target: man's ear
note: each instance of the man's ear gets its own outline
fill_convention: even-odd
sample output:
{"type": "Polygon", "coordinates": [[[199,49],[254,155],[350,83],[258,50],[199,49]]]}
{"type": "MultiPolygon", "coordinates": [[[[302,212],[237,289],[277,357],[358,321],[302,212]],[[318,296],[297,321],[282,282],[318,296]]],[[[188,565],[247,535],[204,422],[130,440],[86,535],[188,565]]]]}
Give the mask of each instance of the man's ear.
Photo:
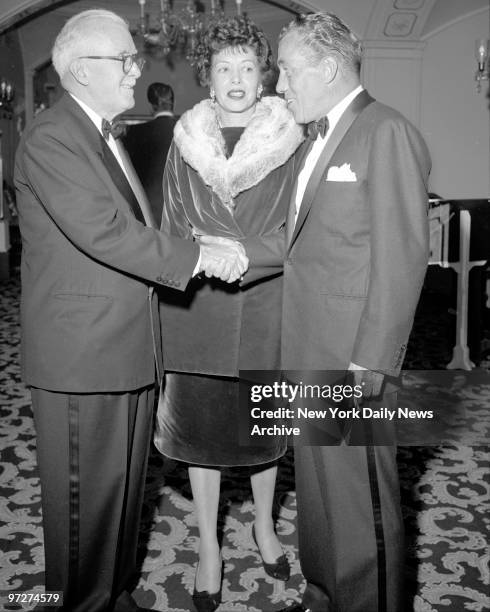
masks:
{"type": "Polygon", "coordinates": [[[85,86],[88,85],[88,76],[86,68],[86,64],[79,57],[71,62],[69,69],[71,74],[76,81],[80,84],[85,86]]]}
{"type": "Polygon", "coordinates": [[[339,70],[339,62],[338,58],[334,55],[329,55],[322,60],[322,64],[323,72],[325,79],[325,83],[330,84],[335,78],[339,70]]]}

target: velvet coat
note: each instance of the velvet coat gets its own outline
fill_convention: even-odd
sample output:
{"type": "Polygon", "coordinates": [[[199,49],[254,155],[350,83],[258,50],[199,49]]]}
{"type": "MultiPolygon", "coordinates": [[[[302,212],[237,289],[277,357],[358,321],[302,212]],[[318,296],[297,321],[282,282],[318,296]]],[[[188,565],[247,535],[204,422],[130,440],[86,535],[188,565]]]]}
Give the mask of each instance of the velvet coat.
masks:
{"type": "MultiPolygon", "coordinates": [[[[258,103],[254,115],[241,136],[231,157],[226,158],[223,138],[218,127],[212,103],[206,99],[183,116],[176,126],[174,139],[169,152],[163,183],[165,201],[161,228],[172,235],[192,240],[195,234],[209,234],[241,239],[248,236],[266,236],[283,231],[292,184],[291,156],[303,139],[302,131],[294,122],[283,101],[271,96],[258,103]]],[[[167,370],[225,376],[237,376],[239,369],[271,369],[279,366],[282,278],[277,273],[244,288],[217,280],[199,277],[192,280],[183,294],[164,290],[161,294],[161,314],[164,348],[164,363],[167,370]]]]}

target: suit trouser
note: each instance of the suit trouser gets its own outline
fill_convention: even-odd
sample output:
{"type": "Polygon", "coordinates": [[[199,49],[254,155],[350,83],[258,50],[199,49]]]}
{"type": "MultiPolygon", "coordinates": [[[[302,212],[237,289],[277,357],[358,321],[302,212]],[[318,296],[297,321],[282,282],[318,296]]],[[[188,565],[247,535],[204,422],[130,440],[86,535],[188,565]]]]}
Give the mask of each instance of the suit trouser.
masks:
{"type": "Polygon", "coordinates": [[[41,485],[45,558],[45,576],[46,590],[64,592],[64,609],[73,612],[131,611],[137,607],[126,589],[134,576],[139,528],[152,423],[153,386],[132,392],[108,394],[65,394],[31,388],[32,400],[37,440],[37,453],[41,485]]]}
{"type": "Polygon", "coordinates": [[[342,446],[302,447],[295,449],[295,462],[298,517],[299,554],[302,571],[307,583],[303,598],[303,605],[315,612],[399,612],[401,608],[401,577],[403,566],[403,532],[396,461],[396,447],[392,446],[342,446]]]}

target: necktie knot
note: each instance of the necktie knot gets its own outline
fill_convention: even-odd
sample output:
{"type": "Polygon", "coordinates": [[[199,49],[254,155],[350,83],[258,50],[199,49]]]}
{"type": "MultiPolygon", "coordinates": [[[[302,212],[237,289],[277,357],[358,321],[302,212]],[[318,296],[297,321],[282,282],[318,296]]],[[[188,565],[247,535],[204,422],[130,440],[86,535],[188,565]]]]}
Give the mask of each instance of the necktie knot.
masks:
{"type": "Polygon", "coordinates": [[[102,119],[102,132],[103,136],[106,142],[109,138],[110,133],[115,139],[119,138],[122,134],[124,130],[124,126],[120,123],[116,123],[110,122],[106,119],[102,119]]]}
{"type": "Polygon", "coordinates": [[[325,137],[329,128],[329,121],[326,115],[317,121],[313,121],[308,124],[307,129],[308,134],[308,138],[312,140],[316,140],[317,136],[321,135],[322,138],[326,138],[325,137]]]}

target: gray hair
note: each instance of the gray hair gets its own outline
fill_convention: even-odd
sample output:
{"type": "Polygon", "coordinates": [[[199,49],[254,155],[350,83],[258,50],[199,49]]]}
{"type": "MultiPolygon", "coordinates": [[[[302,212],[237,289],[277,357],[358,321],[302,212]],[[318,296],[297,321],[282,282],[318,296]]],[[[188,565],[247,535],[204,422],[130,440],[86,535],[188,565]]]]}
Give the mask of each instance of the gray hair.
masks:
{"type": "Polygon", "coordinates": [[[359,74],[362,54],[362,48],[360,40],[342,20],[332,13],[323,12],[299,16],[283,28],[279,35],[279,41],[290,33],[295,33],[306,48],[306,53],[310,59],[316,63],[320,62],[325,56],[333,52],[340,56],[345,69],[359,74]]]}
{"type": "Polygon", "coordinates": [[[100,39],[108,38],[105,31],[108,19],[113,23],[117,23],[128,29],[128,22],[117,14],[111,11],[103,9],[91,9],[79,13],[70,18],[63,27],[56,38],[54,44],[52,51],[52,61],[55,69],[62,80],[69,68],[72,61],[78,57],[85,55],[89,55],[94,52],[94,44],[98,37],[100,39]]]}

